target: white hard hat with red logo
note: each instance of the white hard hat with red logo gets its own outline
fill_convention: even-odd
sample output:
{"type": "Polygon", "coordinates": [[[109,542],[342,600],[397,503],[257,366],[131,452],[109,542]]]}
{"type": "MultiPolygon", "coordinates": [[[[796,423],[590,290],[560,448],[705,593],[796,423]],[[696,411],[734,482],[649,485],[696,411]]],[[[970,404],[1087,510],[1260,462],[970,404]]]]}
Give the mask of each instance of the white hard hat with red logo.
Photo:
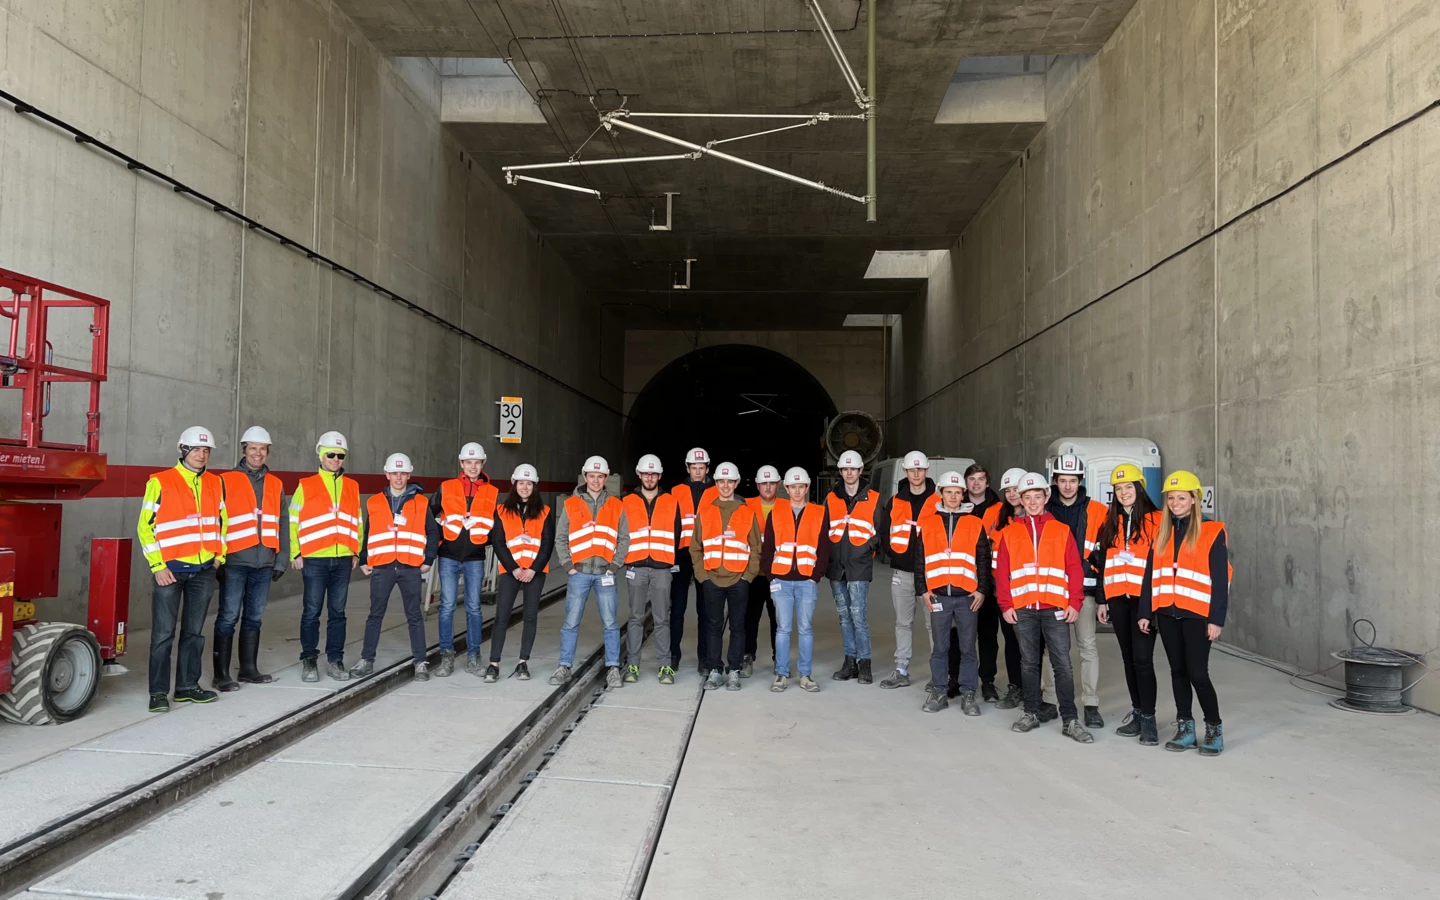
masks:
{"type": "Polygon", "coordinates": [[[582,472],[586,474],[598,472],[607,476],[610,474],[610,469],[606,460],[600,456],[590,456],[585,462],[582,468],[582,472]]]}
{"type": "Polygon", "coordinates": [[[1048,496],[1052,487],[1044,475],[1036,472],[1028,472],[1021,477],[1016,489],[1022,494],[1032,490],[1043,490],[1048,496]]]}
{"type": "Polygon", "coordinates": [[[785,472],[784,479],[784,485],[788,487],[792,485],[810,485],[811,481],[810,477],[805,469],[801,467],[792,467],[785,472]]]}
{"type": "Polygon", "coordinates": [[[481,444],[474,442],[468,442],[462,446],[458,457],[460,461],[471,459],[483,461],[487,460],[486,453],[481,444]]]}
{"type": "Polygon", "coordinates": [[[1011,488],[1017,488],[1021,480],[1027,473],[1025,469],[1017,467],[1013,467],[1006,470],[1001,479],[999,487],[1002,491],[1011,488]]]}
{"type": "Polygon", "coordinates": [[[965,488],[966,486],[965,479],[961,473],[952,470],[946,472],[939,477],[936,482],[937,490],[948,487],[965,488]]]}
{"type": "Polygon", "coordinates": [[[929,461],[925,454],[920,451],[911,451],[904,456],[902,469],[929,469],[929,461]]]}
{"type": "Polygon", "coordinates": [[[1078,455],[1071,453],[1058,455],[1052,462],[1052,474],[1057,475],[1071,475],[1083,477],[1085,473],[1085,463],[1078,455]]]}
{"type": "Polygon", "coordinates": [[[846,468],[863,469],[864,464],[862,456],[856,451],[852,450],[846,450],[840,457],[836,467],[842,469],[846,468]]]}
{"type": "Polygon", "coordinates": [[[763,465],[758,471],[754,479],[756,484],[769,483],[778,483],[782,480],[778,471],[775,467],[768,465],[763,465]]]}
{"type": "Polygon", "coordinates": [[[524,481],[528,481],[534,483],[538,483],[538,475],[536,470],[531,464],[520,464],[513,472],[511,478],[511,482],[524,481]]]}
{"type": "Polygon", "coordinates": [[[414,469],[412,461],[406,454],[397,452],[388,456],[384,464],[383,470],[386,474],[395,473],[412,473],[414,469]]]}
{"type": "Polygon", "coordinates": [[[715,481],[723,480],[740,481],[740,476],[738,467],[732,463],[727,462],[723,462],[716,468],[714,476],[715,481]]]}
{"type": "Polygon", "coordinates": [[[653,454],[646,454],[641,457],[637,463],[636,470],[636,474],[645,474],[649,473],[658,474],[663,474],[663,467],[659,457],[653,454]]]}
{"type": "Polygon", "coordinates": [[[708,465],[711,461],[709,454],[705,449],[698,447],[691,449],[686,455],[686,465],[697,464],[704,464],[708,465]]]}
{"type": "Polygon", "coordinates": [[[328,431],[321,435],[316,445],[316,451],[318,455],[326,447],[348,452],[348,443],[344,435],[337,431],[328,431]]]}
{"type": "Polygon", "coordinates": [[[217,449],[211,430],[202,426],[192,426],[184,429],[177,442],[177,449],[202,447],[212,449],[217,449]]]}

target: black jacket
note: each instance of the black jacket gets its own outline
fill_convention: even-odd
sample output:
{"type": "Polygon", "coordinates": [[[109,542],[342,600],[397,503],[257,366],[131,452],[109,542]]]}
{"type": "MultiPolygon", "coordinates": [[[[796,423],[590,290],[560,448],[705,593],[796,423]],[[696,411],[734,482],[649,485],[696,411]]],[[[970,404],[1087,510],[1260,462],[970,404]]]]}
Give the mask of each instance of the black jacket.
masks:
{"type": "MultiPolygon", "coordinates": [[[[849,582],[870,582],[873,578],[874,556],[882,534],[879,528],[879,518],[877,505],[876,524],[876,533],[862,545],[853,544],[847,534],[843,534],[838,542],[831,542],[827,577],[832,580],[843,580],[849,582]]],[[[854,497],[847,494],[842,483],[830,494],[844,500],[848,514],[861,499],[865,498],[870,490],[868,479],[861,477],[854,497]]],[[[883,533],[888,543],[888,531],[883,533]]],[[[827,495],[826,504],[828,511],[829,499],[827,495]]]]}
{"type": "Polygon", "coordinates": [[[893,506],[896,499],[910,502],[912,516],[917,514],[923,506],[935,493],[935,481],[927,477],[922,493],[914,493],[908,480],[902,480],[895,495],[881,504],[877,511],[876,524],[879,546],[878,550],[883,560],[895,569],[908,572],[915,572],[914,562],[911,557],[915,546],[913,539],[906,552],[898,555],[891,551],[889,536],[893,515],[893,506]]]}
{"type": "MultiPolygon", "coordinates": [[[[1085,551],[1090,499],[1083,484],[1079,488],[1074,504],[1067,505],[1061,500],[1057,489],[1052,488],[1052,494],[1045,510],[1070,529],[1081,555],[1084,578],[1088,581],[1097,578],[1095,571],[1085,551]]],[[[1095,595],[1098,601],[1103,599],[1103,591],[1097,582],[1085,585],[1085,595],[1095,595]]]]}
{"type": "MultiPolygon", "coordinates": [[[[658,491],[655,500],[646,499],[640,488],[636,488],[632,493],[640,498],[645,505],[647,517],[653,517],[655,503],[666,494],[663,490],[658,491]]],[[[648,557],[631,565],[631,567],[670,569],[672,564],[663,563],[648,557]]],[[[681,515],[677,504],[675,519],[672,529],[675,537],[677,555],[682,552],[679,547],[679,538],[681,531],[681,515]]],[[[692,496],[693,501],[698,502],[698,497],[692,496]]],[[[633,523],[627,523],[633,530],[633,523]]]]}
{"type": "MultiPolygon", "coordinates": [[[[1209,556],[1209,575],[1211,579],[1211,600],[1208,623],[1224,627],[1228,608],[1229,571],[1227,537],[1223,531],[1212,545],[1209,556]]],[[[1152,581],[1155,547],[1148,556],[1141,592],[1138,618],[1152,619],[1152,581]]],[[[1180,537],[1186,534],[1189,527],[1190,517],[1176,518],[1167,510],[1163,514],[1172,518],[1174,557],[1170,560],[1171,564],[1177,559],[1181,542],[1180,537]]],[[[1163,614],[1181,618],[1202,618],[1193,612],[1172,605],[1163,609],[1163,614]]]]}
{"type": "MultiPolygon", "coordinates": [[[[537,557],[531,567],[534,571],[542,573],[552,556],[555,544],[556,516],[548,504],[545,508],[548,512],[542,527],[541,544],[537,557]]],[[[508,571],[514,571],[517,567],[507,545],[503,526],[498,517],[499,508],[497,504],[497,516],[495,527],[491,530],[488,543],[493,549],[496,561],[508,571]]]]}
{"type": "MultiPolygon", "coordinates": [[[[435,560],[441,534],[440,526],[433,515],[427,515],[425,524],[426,544],[424,555],[424,565],[432,565],[435,560]]],[[[423,492],[418,484],[412,482],[408,484],[400,497],[393,496],[387,486],[381,493],[388,500],[390,509],[392,515],[399,514],[405,503],[418,495],[423,496],[423,492]]],[[[367,501],[362,507],[363,534],[367,536],[367,541],[362,544],[358,563],[366,566],[368,558],[368,536],[372,533],[367,501]]]]}
{"type": "MultiPolygon", "coordinates": [[[[484,559],[486,544],[477,544],[472,541],[468,529],[463,528],[455,540],[445,539],[442,531],[438,552],[439,556],[462,562],[484,559]]],[[[438,489],[431,495],[430,510],[432,519],[443,521],[442,491],[438,489]]],[[[491,483],[489,476],[482,471],[478,481],[487,485],[491,483]]],[[[497,497],[497,509],[503,501],[504,497],[497,497]]],[[[498,519],[490,532],[493,534],[499,524],[498,519]]]]}
{"type": "MultiPolygon", "coordinates": [[[[996,596],[991,563],[991,545],[987,534],[981,529],[976,548],[977,590],[988,599],[996,596]]],[[[964,516],[973,514],[969,512],[950,513],[942,508],[937,513],[945,524],[947,538],[952,535],[957,522],[964,516]]],[[[916,597],[921,596],[929,591],[924,572],[924,568],[921,564],[915,569],[914,578],[916,597]]],[[[913,560],[922,561],[924,552],[922,536],[917,526],[911,542],[913,560]]],[[[938,596],[964,596],[964,592],[948,585],[935,592],[938,596]]]]}

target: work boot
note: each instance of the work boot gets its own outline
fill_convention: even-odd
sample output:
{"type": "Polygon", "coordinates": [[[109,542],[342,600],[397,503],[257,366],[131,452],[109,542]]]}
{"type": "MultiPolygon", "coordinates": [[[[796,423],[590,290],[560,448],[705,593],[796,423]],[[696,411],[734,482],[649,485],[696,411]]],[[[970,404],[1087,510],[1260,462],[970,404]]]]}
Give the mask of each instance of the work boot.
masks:
{"type": "Polygon", "coordinates": [[[1223,726],[1218,723],[1210,723],[1206,722],[1204,735],[1199,744],[1199,755],[1209,757],[1218,756],[1223,750],[1223,726]]]}
{"type": "Polygon", "coordinates": [[[1059,717],[1058,707],[1054,704],[1041,702],[1037,716],[1038,720],[1042,723],[1047,723],[1054,720],[1059,717]]]}
{"type": "Polygon", "coordinates": [[[373,660],[363,659],[363,658],[350,668],[349,674],[352,679],[357,679],[365,677],[373,673],[375,667],[373,660]]]}
{"type": "Polygon", "coordinates": [[[492,661],[486,668],[484,672],[483,679],[484,683],[494,683],[498,681],[499,675],[499,665],[492,661]]]}
{"type": "Polygon", "coordinates": [[[318,667],[316,659],[312,658],[302,660],[302,681],[309,683],[318,682],[319,678],[318,667]]]}
{"type": "Polygon", "coordinates": [[[161,713],[168,712],[170,708],[168,698],[166,694],[150,694],[148,711],[152,713],[161,713]]]}
{"type": "Polygon", "coordinates": [[[525,681],[531,680],[531,674],[526,661],[520,661],[516,666],[512,673],[512,677],[514,677],[518,680],[525,681]]]}
{"type": "Polygon", "coordinates": [[[659,683],[663,685],[673,685],[675,682],[675,673],[673,668],[669,666],[663,666],[659,668],[658,679],[659,683]]]}
{"type": "Polygon", "coordinates": [[[871,659],[860,659],[858,662],[858,668],[857,681],[861,684],[869,684],[873,683],[871,659]]]}
{"type": "Polygon", "coordinates": [[[986,682],[981,684],[981,698],[986,702],[997,702],[999,699],[999,694],[993,682],[986,682]]]}
{"type": "Polygon", "coordinates": [[[936,713],[948,708],[949,704],[948,699],[944,691],[931,690],[921,708],[923,712],[936,713]]]}
{"type": "Polygon", "coordinates": [[[739,671],[740,678],[748,678],[752,677],[754,669],[754,655],[746,654],[743,658],[741,669],[739,671]]]}
{"type": "Polygon", "coordinates": [[[332,660],[327,663],[327,674],[330,679],[336,681],[348,681],[350,676],[343,664],[343,660],[332,660]]]}
{"type": "Polygon", "coordinates": [[[1166,750],[1180,752],[1195,748],[1197,744],[1194,723],[1194,719],[1180,719],[1177,723],[1177,729],[1173,738],[1164,745],[1166,750]]]}
{"type": "Polygon", "coordinates": [[[427,661],[422,661],[413,663],[413,681],[418,682],[427,682],[431,679],[427,661]]]}
{"type": "Polygon", "coordinates": [[[568,683],[571,678],[571,667],[566,665],[559,665],[548,681],[552,685],[559,686],[568,683]]]}
{"type": "Polygon", "coordinates": [[[455,665],[455,653],[453,649],[451,650],[442,650],[440,660],[434,673],[435,677],[450,677],[453,673],[455,665]]]}
{"type": "Polygon", "coordinates": [[[962,691],[959,697],[960,707],[964,715],[969,716],[978,716],[982,714],[974,691],[962,691]]]}
{"type": "Polygon", "coordinates": [[[232,678],[229,671],[232,657],[233,635],[229,636],[215,635],[213,640],[212,661],[212,682],[215,689],[220,692],[232,692],[240,689],[240,684],[232,678]]]}
{"type": "Polygon", "coordinates": [[[1007,686],[1007,691],[1004,696],[999,699],[996,704],[996,710],[1006,710],[1018,708],[1023,705],[1024,696],[1022,688],[1017,685],[1011,684],[1007,686]]]}
{"type": "Polygon", "coordinates": [[[265,684],[271,683],[275,680],[271,675],[260,672],[257,665],[260,631],[241,631],[239,638],[239,671],[238,680],[243,683],[265,684]]]}
{"type": "Polygon", "coordinates": [[[1083,711],[1084,715],[1084,724],[1086,728],[1093,728],[1098,729],[1104,727],[1104,721],[1097,706],[1085,706],[1083,711]]]}
{"type": "Polygon", "coordinates": [[[622,678],[620,670],[618,666],[609,666],[606,672],[606,689],[619,689],[622,685],[622,678]]]}
{"type": "Polygon", "coordinates": [[[1034,730],[1039,727],[1041,723],[1037,715],[1026,712],[1011,726],[1011,730],[1018,733],[1027,733],[1034,730]]]}
{"type": "Polygon", "coordinates": [[[1061,733],[1079,743],[1085,744],[1093,743],[1094,739],[1092,734],[1083,726],[1078,718],[1072,718],[1065,721],[1061,733]]]}
{"type": "Polygon", "coordinates": [[[841,668],[832,674],[832,680],[847,681],[856,677],[858,673],[855,657],[849,656],[845,656],[841,668]]]}
{"type": "Polygon", "coordinates": [[[1158,745],[1158,730],[1155,715],[1143,715],[1139,717],[1140,721],[1140,725],[1139,744],[1146,746],[1154,746],[1158,745]]]}
{"type": "Polygon", "coordinates": [[[779,693],[785,691],[788,685],[788,680],[787,676],[781,675],[777,675],[772,684],[770,690],[773,692],[779,693]]]}
{"type": "Polygon", "coordinates": [[[627,684],[637,683],[639,679],[639,667],[636,665],[629,665],[626,668],[623,678],[623,682],[627,684]]]}
{"type": "Polygon", "coordinates": [[[715,690],[723,686],[724,682],[724,676],[719,668],[710,671],[703,685],[705,690],[715,690]]]}
{"type": "Polygon", "coordinates": [[[911,684],[908,674],[896,668],[892,675],[882,680],[878,685],[884,689],[894,689],[907,687],[911,684]]]}
{"type": "Polygon", "coordinates": [[[732,669],[728,674],[725,686],[726,690],[731,691],[737,691],[741,690],[741,675],[739,670],[732,669]]]}
{"type": "Polygon", "coordinates": [[[946,692],[948,698],[952,699],[957,698],[960,692],[960,689],[957,681],[953,680],[948,682],[946,692]]]}
{"type": "Polygon", "coordinates": [[[466,673],[479,677],[483,676],[485,668],[482,664],[478,655],[467,655],[467,659],[465,663],[464,669],[466,673]]]}
{"type": "Polygon", "coordinates": [[[800,679],[800,686],[804,691],[813,693],[821,691],[818,683],[813,680],[810,675],[802,675],[800,679]]]}
{"type": "Polygon", "coordinates": [[[192,689],[174,691],[174,699],[178,702],[208,703],[217,699],[218,695],[216,692],[202,689],[197,687],[192,689]]]}
{"type": "Polygon", "coordinates": [[[1138,737],[1141,733],[1141,723],[1142,715],[1139,709],[1132,709],[1131,713],[1126,716],[1121,725],[1115,729],[1115,734],[1124,737],[1138,737]]]}

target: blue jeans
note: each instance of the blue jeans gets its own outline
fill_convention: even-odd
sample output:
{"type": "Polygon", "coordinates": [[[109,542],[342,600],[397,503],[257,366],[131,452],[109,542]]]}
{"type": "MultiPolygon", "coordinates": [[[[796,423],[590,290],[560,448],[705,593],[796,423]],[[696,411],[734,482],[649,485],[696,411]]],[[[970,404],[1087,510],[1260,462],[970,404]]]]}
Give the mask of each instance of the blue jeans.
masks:
{"type": "Polygon", "coordinates": [[[460,577],[463,570],[465,586],[466,643],[467,655],[473,657],[478,655],[482,638],[482,616],[480,608],[481,589],[484,577],[484,559],[478,559],[463,562],[443,557],[438,557],[441,595],[439,610],[439,645],[442,650],[454,650],[454,621],[460,577]]]}
{"type": "Polygon", "coordinates": [[[230,637],[234,635],[238,622],[242,631],[253,632],[261,630],[261,619],[267,604],[274,568],[227,565],[221,568],[222,582],[219,607],[215,627],[215,637],[230,637]]]}
{"type": "Polygon", "coordinates": [[[818,593],[818,584],[812,580],[794,581],[771,579],[769,584],[777,588],[771,594],[777,621],[775,637],[775,670],[777,675],[789,676],[789,650],[791,629],[798,613],[799,650],[798,669],[801,676],[811,675],[814,639],[812,624],[818,593]]]}
{"type": "Polygon", "coordinates": [[[605,666],[619,666],[620,635],[617,618],[618,592],[616,585],[603,586],[601,582],[603,575],[578,573],[568,576],[565,602],[566,616],[561,631],[561,643],[559,666],[573,666],[578,638],[578,629],[590,591],[594,588],[604,631],[605,666]]]}
{"type": "Polygon", "coordinates": [[[322,607],[328,608],[325,649],[328,662],[343,662],[346,633],[346,606],[354,556],[305,558],[301,570],[303,578],[303,595],[300,634],[302,647],[300,660],[314,659],[318,656],[319,624],[322,607]]]}
{"type": "MultiPolygon", "coordinates": [[[[936,594],[941,610],[929,612],[934,635],[950,635],[952,626],[958,636],[959,658],[958,685],[961,692],[973,692],[978,689],[979,675],[979,661],[977,653],[977,625],[980,612],[969,609],[973,598],[967,595],[958,597],[936,594]]],[[[950,641],[936,639],[930,660],[932,685],[945,686],[949,680],[951,647],[950,641]]]]}
{"type": "Polygon", "coordinates": [[[839,581],[831,579],[830,583],[838,612],[845,656],[863,660],[871,659],[871,644],[868,623],[867,601],[870,583],[839,581]]]}

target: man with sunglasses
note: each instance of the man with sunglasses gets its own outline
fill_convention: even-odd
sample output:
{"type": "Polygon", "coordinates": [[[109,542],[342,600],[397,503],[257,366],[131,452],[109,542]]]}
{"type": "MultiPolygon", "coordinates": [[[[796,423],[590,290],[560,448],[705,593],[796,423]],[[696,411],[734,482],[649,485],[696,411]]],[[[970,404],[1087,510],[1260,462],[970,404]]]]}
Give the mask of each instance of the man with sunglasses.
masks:
{"type": "Polygon", "coordinates": [[[343,681],[350,679],[343,660],[346,637],[345,611],[351,574],[357,564],[363,537],[359,484],[343,475],[348,443],[342,433],[331,431],[324,433],[315,446],[320,465],[317,474],[302,479],[293,493],[289,509],[290,544],[293,568],[301,570],[303,581],[303,601],[300,633],[303,682],[319,681],[318,664],[319,623],[322,607],[328,610],[326,636],[327,673],[332,680],[343,681]]]}

